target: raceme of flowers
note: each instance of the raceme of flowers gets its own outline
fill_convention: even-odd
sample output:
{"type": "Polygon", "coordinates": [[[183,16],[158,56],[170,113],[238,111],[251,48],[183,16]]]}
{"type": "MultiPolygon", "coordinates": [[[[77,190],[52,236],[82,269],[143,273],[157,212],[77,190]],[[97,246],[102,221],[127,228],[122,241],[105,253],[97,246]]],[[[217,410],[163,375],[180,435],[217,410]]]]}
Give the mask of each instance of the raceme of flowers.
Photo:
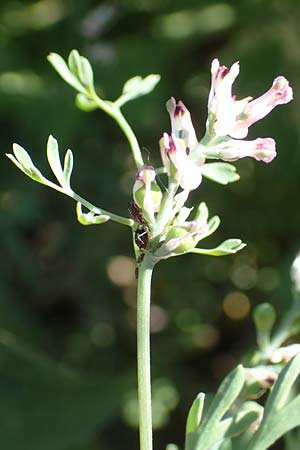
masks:
{"type": "MultiPolygon", "coordinates": [[[[167,230],[164,243],[156,252],[156,257],[168,257],[173,254],[186,252],[197,245],[198,241],[208,235],[207,213],[191,221],[186,221],[191,210],[185,207],[183,215],[175,218],[176,214],[182,209],[188,197],[189,192],[198,188],[202,181],[202,174],[204,167],[213,165],[205,163],[209,159],[219,159],[226,162],[248,157],[267,163],[271,162],[276,156],[276,147],[274,139],[269,137],[250,140],[244,140],[251,125],[264,117],[274,108],[278,105],[290,102],[293,97],[293,92],[287,80],[282,76],[277,77],[268,91],[256,99],[249,97],[239,100],[232,93],[232,86],[239,72],[239,62],[234,63],[229,70],[226,66],[221,66],[216,58],[212,63],[211,70],[211,86],[208,101],[208,116],[206,126],[206,133],[202,140],[198,141],[190,113],[182,101],[177,102],[173,97],[166,104],[171,120],[171,134],[165,132],[159,142],[162,162],[169,179],[169,184],[182,189],[181,193],[175,196],[173,213],[170,215],[175,219],[174,226],[167,230]]],[[[159,212],[162,198],[159,187],[155,180],[155,169],[150,166],[144,166],[138,170],[134,187],[134,200],[151,223],[155,223],[155,214],[159,212]]]]}

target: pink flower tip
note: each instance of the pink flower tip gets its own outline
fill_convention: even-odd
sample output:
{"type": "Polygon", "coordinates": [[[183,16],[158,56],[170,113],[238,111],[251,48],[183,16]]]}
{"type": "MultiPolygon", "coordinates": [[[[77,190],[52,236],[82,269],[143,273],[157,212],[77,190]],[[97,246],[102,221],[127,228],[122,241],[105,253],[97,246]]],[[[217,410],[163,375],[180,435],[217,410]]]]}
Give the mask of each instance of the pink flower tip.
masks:
{"type": "Polygon", "coordinates": [[[266,163],[270,163],[276,156],[277,155],[276,150],[276,144],[273,138],[259,138],[255,140],[256,146],[255,145],[255,150],[253,153],[253,157],[258,161],[262,161],[266,163]]]}
{"type": "Polygon", "coordinates": [[[274,79],[272,88],[273,88],[276,93],[277,100],[276,104],[285,104],[289,102],[293,99],[293,91],[289,84],[288,80],[283,76],[279,76],[274,79]]]}

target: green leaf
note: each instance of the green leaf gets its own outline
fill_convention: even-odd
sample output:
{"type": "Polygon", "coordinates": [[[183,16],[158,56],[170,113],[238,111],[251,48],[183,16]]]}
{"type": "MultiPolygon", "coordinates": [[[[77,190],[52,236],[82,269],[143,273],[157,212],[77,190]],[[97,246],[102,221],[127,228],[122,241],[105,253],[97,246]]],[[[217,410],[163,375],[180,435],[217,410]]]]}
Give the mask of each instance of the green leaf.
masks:
{"type": "MultiPolygon", "coordinates": [[[[227,428],[226,432],[224,433],[224,437],[228,437],[227,438],[236,436],[244,432],[253,423],[259,418],[259,412],[254,410],[250,411],[246,411],[240,412],[236,415],[233,417],[229,419],[225,419],[224,421],[230,421],[230,423],[228,422],[229,426],[227,428]]],[[[222,424],[223,421],[219,422],[222,424]]]]}
{"type": "Polygon", "coordinates": [[[120,98],[116,102],[117,104],[122,105],[131,100],[147,94],[151,92],[155,88],[156,84],[160,81],[160,75],[156,74],[151,74],[143,78],[140,76],[136,76],[132,78],[125,82],[123,86],[122,94],[120,98]]]}
{"type": "Polygon", "coordinates": [[[50,166],[52,170],[58,181],[62,187],[65,187],[66,183],[65,176],[61,164],[57,140],[51,135],[50,135],[48,139],[47,146],[47,158],[50,166]]]}
{"type": "Polygon", "coordinates": [[[300,355],[298,354],[283,368],[269,396],[265,409],[265,414],[258,430],[253,436],[249,443],[247,450],[266,450],[283,435],[293,428],[300,426],[300,394],[289,403],[287,403],[291,389],[300,372],[300,355]]]}
{"type": "Polygon", "coordinates": [[[17,144],[13,144],[13,152],[18,162],[22,165],[24,169],[30,169],[34,167],[35,167],[32,161],[30,156],[26,150],[24,148],[17,144]]]}
{"type": "Polygon", "coordinates": [[[298,376],[300,372],[300,354],[298,354],[283,368],[270,394],[269,395],[268,400],[265,406],[265,410],[264,417],[267,418],[269,414],[273,414],[285,405],[288,399],[290,392],[292,386],[298,376]]]}
{"type": "Polygon", "coordinates": [[[76,49],[72,49],[70,53],[68,59],[68,64],[69,68],[73,75],[77,76],[75,77],[77,78],[79,74],[80,69],[80,63],[81,65],[80,58],[81,58],[79,53],[76,49]]]}
{"type": "Polygon", "coordinates": [[[76,77],[71,72],[63,58],[59,55],[55,53],[50,53],[47,58],[50,63],[58,73],[64,80],[65,81],[76,90],[84,94],[86,93],[86,90],[81,84],[76,77]]]}
{"type": "Polygon", "coordinates": [[[65,180],[65,184],[69,189],[70,187],[70,181],[73,168],[73,154],[71,150],[69,149],[68,149],[65,155],[64,161],[64,165],[63,172],[65,180]]]}
{"type": "Polygon", "coordinates": [[[199,205],[195,215],[195,220],[200,221],[198,222],[206,223],[208,219],[209,213],[207,206],[205,202],[201,202],[199,205]]]}
{"type": "Polygon", "coordinates": [[[87,87],[90,91],[94,89],[94,80],[93,71],[90,63],[87,58],[83,57],[81,57],[80,75],[80,79],[83,85],[87,87]]]}
{"type": "Polygon", "coordinates": [[[91,99],[85,95],[81,93],[79,93],[76,95],[75,102],[76,106],[83,111],[88,112],[93,111],[98,108],[98,105],[91,99]]]}
{"type": "Polygon", "coordinates": [[[6,154],[7,157],[24,173],[29,177],[35,181],[45,184],[46,180],[47,181],[40,171],[36,168],[27,152],[24,148],[17,144],[13,144],[13,154],[6,154]]]}
{"type": "Polygon", "coordinates": [[[249,428],[252,423],[256,421],[259,415],[257,411],[244,411],[236,414],[235,416],[224,419],[217,424],[214,429],[208,437],[207,441],[204,443],[205,447],[197,447],[201,449],[211,449],[213,445],[220,443],[228,439],[239,435],[249,428]]]}
{"type": "Polygon", "coordinates": [[[78,201],[76,207],[77,218],[79,222],[83,225],[94,225],[101,224],[106,222],[111,218],[107,215],[101,214],[96,214],[91,211],[87,213],[83,213],[82,210],[82,204],[78,201]]]}
{"type": "Polygon", "coordinates": [[[222,432],[224,436],[233,422],[226,422],[226,418],[223,422],[220,422],[223,417],[232,405],[240,393],[244,385],[245,377],[243,367],[240,365],[235,369],[223,380],[208,410],[206,413],[202,424],[196,432],[188,434],[186,440],[186,450],[209,450],[213,444],[221,440],[222,438],[222,432]]]}
{"type": "Polygon", "coordinates": [[[187,419],[186,428],[186,434],[194,432],[198,427],[199,427],[202,415],[205,397],[205,393],[199,393],[195,400],[194,401],[189,411],[187,419]]]}
{"type": "Polygon", "coordinates": [[[215,248],[211,249],[194,248],[192,251],[194,253],[203,254],[211,256],[223,256],[233,254],[243,249],[246,245],[247,244],[243,243],[240,239],[228,239],[215,248]]]}
{"type": "Polygon", "coordinates": [[[215,396],[205,417],[203,425],[204,427],[209,428],[215,424],[223,417],[226,412],[231,406],[238,396],[241,391],[244,384],[245,379],[244,370],[242,365],[238,365],[237,367],[228,374],[221,384],[215,396]]]}
{"type": "Polygon", "coordinates": [[[219,226],[221,222],[219,216],[213,216],[208,222],[208,227],[206,232],[202,235],[200,240],[202,240],[209,236],[215,232],[219,226]]]}
{"type": "Polygon", "coordinates": [[[276,415],[275,411],[267,420],[263,420],[258,430],[250,441],[247,450],[266,450],[286,433],[294,428],[300,426],[300,395],[299,395],[280,411],[276,415]]]}
{"type": "Polygon", "coordinates": [[[201,171],[202,175],[211,180],[220,184],[225,185],[239,180],[240,178],[239,174],[236,171],[236,167],[228,163],[217,162],[215,163],[211,163],[205,164],[201,167],[201,171]]]}
{"type": "Polygon", "coordinates": [[[93,71],[90,63],[85,57],[81,56],[77,50],[72,50],[68,58],[68,62],[69,68],[73,75],[80,80],[80,82],[90,90],[93,89],[93,71]]]}

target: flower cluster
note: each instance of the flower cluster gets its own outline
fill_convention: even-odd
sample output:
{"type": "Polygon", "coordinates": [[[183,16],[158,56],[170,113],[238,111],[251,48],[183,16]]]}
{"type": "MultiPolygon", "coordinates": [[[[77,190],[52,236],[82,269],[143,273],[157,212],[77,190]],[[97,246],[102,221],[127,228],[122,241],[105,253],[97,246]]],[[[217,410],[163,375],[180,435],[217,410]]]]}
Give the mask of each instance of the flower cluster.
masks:
{"type": "MultiPolygon", "coordinates": [[[[270,111],[278,105],[290,102],[293,97],[293,92],[287,80],[282,76],[277,77],[268,91],[256,99],[249,97],[239,100],[232,93],[232,86],[239,73],[239,62],[234,63],[230,69],[220,65],[216,58],[212,63],[211,70],[211,85],[208,101],[208,116],[206,126],[206,133],[202,140],[198,140],[192,121],[190,113],[182,101],[177,102],[173,97],[168,101],[166,107],[171,119],[171,134],[165,132],[159,142],[162,162],[169,179],[169,186],[175,186],[175,192],[181,187],[181,208],[183,207],[190,191],[197,189],[202,181],[202,176],[206,174],[208,168],[212,173],[216,167],[213,163],[206,163],[210,159],[219,159],[226,162],[234,161],[240,158],[249,157],[268,163],[272,161],[276,155],[275,140],[269,137],[250,140],[242,140],[247,136],[249,127],[254,123],[266,116],[270,111]]],[[[169,221],[169,226],[163,237],[163,244],[156,253],[157,256],[166,257],[171,254],[177,254],[189,251],[207,234],[207,221],[195,219],[188,222],[185,217],[180,223],[176,215],[180,209],[175,196],[173,203],[173,210],[171,214],[173,221],[169,221]]],[[[155,171],[153,167],[144,166],[138,170],[134,187],[134,200],[151,223],[155,225],[155,214],[159,213],[162,196],[158,185],[155,180],[155,171]]],[[[224,167],[231,167],[228,163],[218,163],[217,169],[224,167]]],[[[236,181],[237,177],[227,182],[236,181]]]]}

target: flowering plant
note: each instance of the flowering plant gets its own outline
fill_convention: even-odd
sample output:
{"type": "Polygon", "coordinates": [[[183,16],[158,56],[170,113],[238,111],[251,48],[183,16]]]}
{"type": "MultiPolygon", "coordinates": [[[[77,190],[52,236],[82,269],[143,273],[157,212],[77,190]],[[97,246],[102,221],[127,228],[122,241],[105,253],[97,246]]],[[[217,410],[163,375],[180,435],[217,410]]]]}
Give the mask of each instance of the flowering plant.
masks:
{"type": "MultiPolygon", "coordinates": [[[[152,450],[152,428],[149,325],[150,319],[151,281],[154,266],[161,260],[188,253],[222,256],[232,254],[246,247],[240,239],[229,238],[213,249],[198,247],[198,243],[215,232],[221,223],[218,215],[210,218],[207,205],[203,202],[194,210],[187,206],[190,192],[198,188],[203,181],[203,177],[223,185],[237,181],[239,176],[231,162],[247,156],[268,163],[276,156],[275,141],[270,137],[245,140],[250,126],[267,115],[275,106],[290,102],[294,94],[287,80],[282,76],[277,77],[268,91],[256,99],[249,97],[239,100],[232,93],[232,86],[239,72],[239,63],[233,64],[230,69],[220,65],[217,59],[212,62],[211,71],[212,78],[208,101],[208,113],[205,136],[199,141],[189,111],[183,103],[172,98],[166,103],[171,122],[171,133],[164,132],[159,142],[161,157],[163,166],[158,168],[144,164],[139,143],[121,110],[124,104],[153,90],[159,79],[158,75],[132,78],[125,83],[121,95],[114,101],[104,100],[97,95],[94,85],[93,71],[88,60],[74,50],[70,54],[67,62],[56,53],[49,54],[48,60],[63,79],[77,91],[76,102],[79,107],[87,112],[99,107],[117,122],[129,143],[137,170],[127,217],[123,217],[94,205],[74,191],[70,184],[73,170],[73,154],[70,149],[66,152],[62,164],[56,139],[50,135],[47,145],[47,159],[57,182],[53,182],[44,176],[34,164],[26,150],[18,144],[13,144],[13,153],[7,155],[15,165],[29,177],[74,199],[77,204],[76,209],[78,221],[84,225],[100,224],[111,220],[127,226],[131,229],[137,266],[137,347],[140,444],[141,450],[152,450]],[[167,187],[163,189],[157,178],[157,174],[167,174],[167,187]],[[221,162],[210,162],[211,158],[221,162]]],[[[300,418],[296,413],[300,400],[299,396],[290,402],[288,398],[292,385],[300,371],[300,359],[297,346],[281,346],[292,333],[292,326],[298,317],[299,287],[299,269],[295,262],[292,273],[295,295],[295,301],[281,329],[272,340],[270,334],[275,321],[275,312],[269,304],[262,304],[255,311],[254,318],[257,329],[259,351],[249,360],[247,369],[240,365],[225,378],[209,408],[204,404],[205,394],[199,393],[188,414],[186,430],[186,450],[230,449],[235,445],[245,445],[248,450],[265,450],[288,430],[300,425],[300,418]],[[257,402],[247,400],[262,389],[266,389],[277,380],[264,409],[257,402]],[[289,360],[281,372],[280,368],[289,360]]]]}

